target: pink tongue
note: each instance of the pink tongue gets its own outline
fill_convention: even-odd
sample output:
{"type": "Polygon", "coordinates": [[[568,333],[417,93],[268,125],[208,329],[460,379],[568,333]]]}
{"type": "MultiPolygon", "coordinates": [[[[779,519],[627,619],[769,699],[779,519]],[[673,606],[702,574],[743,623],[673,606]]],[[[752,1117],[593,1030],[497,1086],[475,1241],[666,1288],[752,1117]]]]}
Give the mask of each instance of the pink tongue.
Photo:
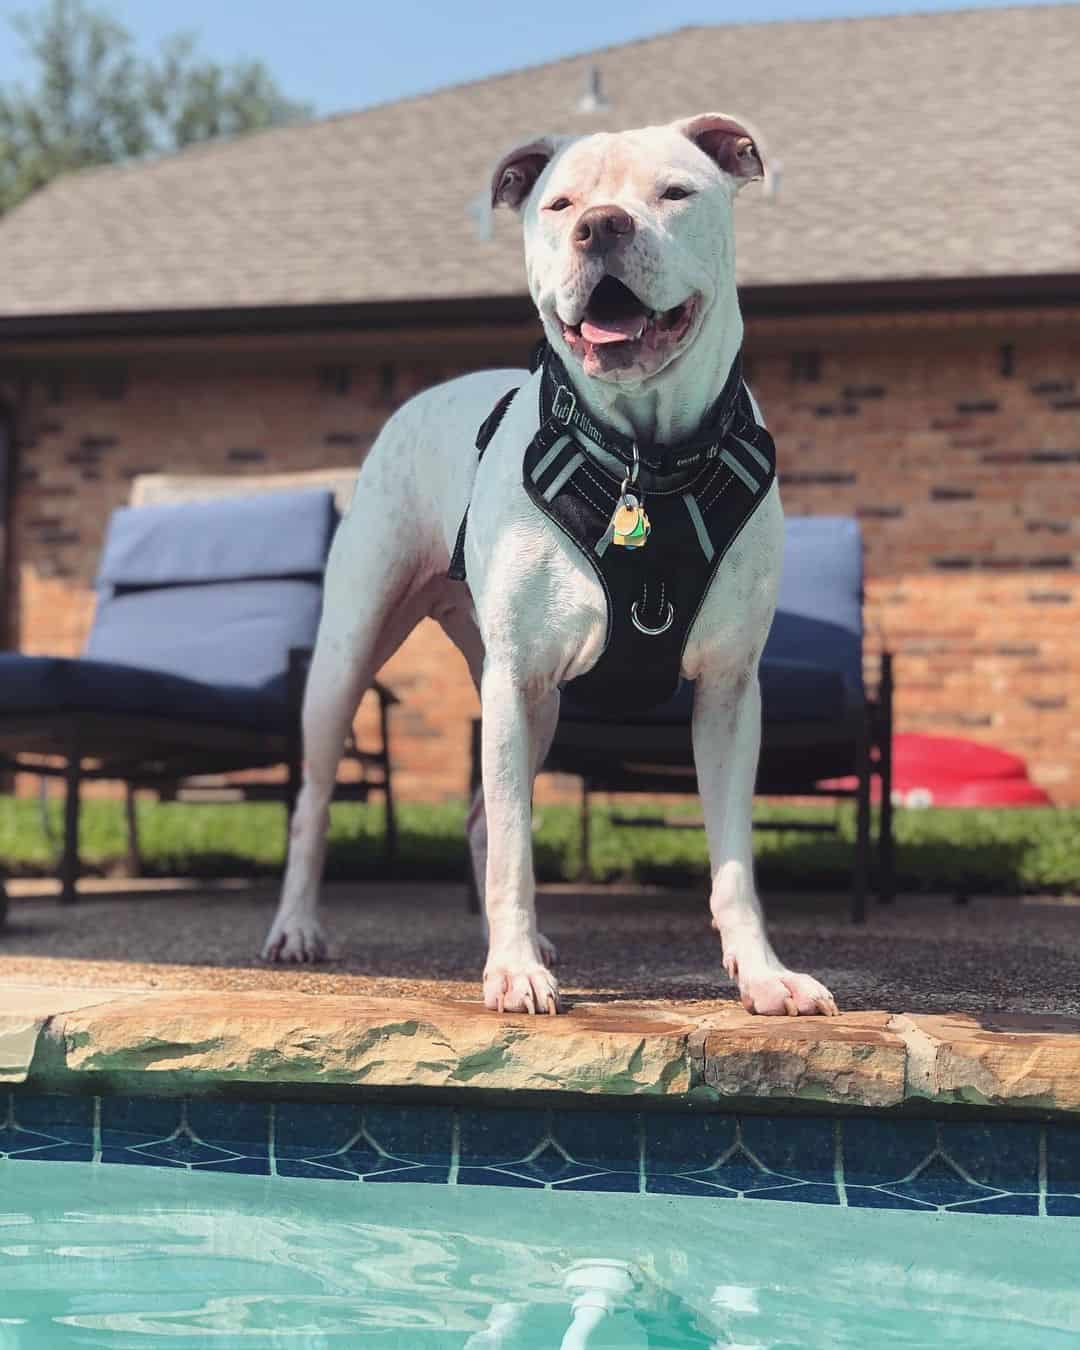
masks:
{"type": "Polygon", "coordinates": [[[583,319],[581,326],[581,334],[589,342],[595,344],[613,343],[630,340],[635,340],[640,337],[645,327],[645,318],[642,314],[625,318],[604,320],[599,322],[583,319]]]}

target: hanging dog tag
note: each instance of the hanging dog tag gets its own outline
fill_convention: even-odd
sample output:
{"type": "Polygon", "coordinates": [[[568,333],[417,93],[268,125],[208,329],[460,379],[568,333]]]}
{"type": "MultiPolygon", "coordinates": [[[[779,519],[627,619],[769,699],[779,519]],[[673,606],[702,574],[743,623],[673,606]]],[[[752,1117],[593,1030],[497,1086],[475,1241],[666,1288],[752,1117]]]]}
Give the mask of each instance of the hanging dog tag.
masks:
{"type": "Polygon", "coordinates": [[[624,492],[616,508],[610,523],[611,540],[613,544],[628,548],[639,548],[645,544],[651,531],[651,525],[640,501],[632,492],[624,492]]]}

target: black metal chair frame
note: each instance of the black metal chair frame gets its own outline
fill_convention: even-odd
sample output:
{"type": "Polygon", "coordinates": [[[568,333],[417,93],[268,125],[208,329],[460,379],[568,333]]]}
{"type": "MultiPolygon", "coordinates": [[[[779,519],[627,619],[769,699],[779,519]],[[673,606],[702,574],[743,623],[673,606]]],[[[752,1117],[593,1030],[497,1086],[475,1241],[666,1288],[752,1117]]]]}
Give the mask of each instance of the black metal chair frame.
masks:
{"type": "MultiPolygon", "coordinates": [[[[312,654],[309,648],[291,648],[288,657],[288,716],[285,730],[273,732],[154,717],[72,711],[57,713],[0,713],[0,770],[63,779],[65,786],[63,843],[58,871],[61,903],[75,903],[79,873],[78,834],[82,782],[105,780],[125,783],[129,874],[138,875],[141,869],[133,795],[140,789],[154,790],[160,799],[189,801],[268,800],[284,802],[290,820],[301,784],[302,764],[301,714],[304,688],[312,654]],[[286,765],[286,782],[232,782],[225,790],[220,783],[206,784],[205,777],[286,765]]],[[[400,700],[378,681],[372,687],[379,700],[380,742],[377,749],[361,749],[350,733],[342,756],[361,765],[360,780],[336,783],[334,800],[367,801],[373,791],[383,793],[386,821],[383,855],[389,868],[397,855],[397,826],[392,784],[388,711],[400,700]]],[[[4,886],[0,878],[0,923],[4,915],[4,886]]]]}
{"type": "MultiPolygon", "coordinates": [[[[877,690],[855,707],[844,723],[765,724],[756,796],[853,800],[857,811],[850,912],[853,923],[865,922],[872,856],[877,853],[876,893],[883,904],[896,896],[892,804],[893,672],[892,653],[883,652],[877,690]],[[821,771],[821,747],[826,744],[835,757],[838,748],[849,760],[848,772],[821,771]],[[875,775],[881,784],[877,840],[872,839],[871,785],[875,775]],[[853,775],[857,781],[853,788],[819,788],[821,779],[853,775]]],[[[696,785],[689,728],[673,725],[562,721],[541,772],[574,775],[581,781],[580,820],[582,865],[578,880],[589,880],[589,815],[591,794],[598,791],[655,794],[694,794],[696,785]]],[[[755,828],[801,832],[836,832],[836,825],[825,822],[791,821],[787,822],[755,822],[755,828]]],[[[470,795],[480,783],[481,721],[472,720],[470,795]]],[[[672,823],[664,819],[615,815],[612,823],[628,827],[672,823]]],[[[478,893],[470,859],[467,876],[469,909],[479,909],[478,893]]]]}

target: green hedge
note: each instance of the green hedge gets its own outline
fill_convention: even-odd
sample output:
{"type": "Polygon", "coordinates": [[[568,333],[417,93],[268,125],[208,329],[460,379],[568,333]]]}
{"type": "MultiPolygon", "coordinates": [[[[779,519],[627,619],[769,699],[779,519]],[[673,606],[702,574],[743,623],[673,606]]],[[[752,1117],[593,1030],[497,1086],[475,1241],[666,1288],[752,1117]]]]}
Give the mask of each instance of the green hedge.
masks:
{"type": "MultiPolygon", "coordinates": [[[[903,890],[1016,893],[1080,891],[1080,810],[1049,809],[983,810],[898,810],[895,815],[898,881],[903,890]]],[[[285,845],[284,810],[272,804],[192,805],[143,802],[138,807],[141,848],[148,874],[193,876],[272,875],[281,868],[285,845]]],[[[624,879],[675,885],[703,885],[709,876],[704,831],[650,826],[616,827],[607,808],[597,806],[591,818],[591,867],[594,880],[624,879]]],[[[776,888],[846,888],[850,878],[853,813],[849,807],[796,808],[761,805],[755,819],[778,823],[810,819],[838,824],[839,835],[807,835],[788,830],[756,832],[755,841],[761,885],[776,888]]],[[[459,880],[465,868],[464,804],[403,804],[399,811],[401,842],[396,876],[404,879],[459,880]]],[[[326,874],[335,878],[368,878],[382,876],[382,807],[344,804],[333,807],[326,874]]],[[[43,830],[36,800],[0,798],[0,866],[10,875],[41,875],[50,871],[53,846],[43,830]]],[[[572,880],[579,866],[578,814],[572,805],[537,808],[535,834],[537,870],[541,880],[572,880]]],[[[81,851],[88,872],[119,872],[126,848],[122,804],[115,801],[89,800],[82,806],[81,851]]],[[[623,813],[690,821],[697,817],[696,809],[660,802],[623,813]]],[[[53,840],[61,833],[60,802],[48,803],[53,840]]]]}

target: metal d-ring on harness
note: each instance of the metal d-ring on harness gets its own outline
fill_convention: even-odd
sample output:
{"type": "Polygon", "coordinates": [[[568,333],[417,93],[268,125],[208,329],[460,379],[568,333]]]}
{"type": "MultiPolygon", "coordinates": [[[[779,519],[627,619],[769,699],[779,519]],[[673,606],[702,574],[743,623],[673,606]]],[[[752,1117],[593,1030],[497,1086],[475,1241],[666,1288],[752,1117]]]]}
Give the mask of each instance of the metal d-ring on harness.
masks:
{"type": "MultiPolygon", "coordinates": [[[[667,600],[664,612],[664,618],[658,626],[652,627],[646,625],[640,620],[638,603],[635,599],[630,608],[631,620],[637,630],[648,636],[658,636],[666,632],[672,625],[675,615],[674,606],[667,600]]],[[[664,603],[662,598],[660,603],[664,603]]]]}
{"type": "MultiPolygon", "coordinates": [[[[640,470],[640,457],[636,440],[632,444],[632,463],[620,486],[618,503],[604,540],[628,548],[639,548],[644,546],[651,532],[651,525],[645,512],[643,498],[637,486],[640,470]]],[[[676,614],[669,599],[665,605],[663,584],[661,582],[660,600],[662,619],[657,626],[650,625],[643,621],[640,610],[648,606],[648,581],[643,586],[641,607],[635,598],[630,607],[630,617],[635,629],[647,636],[659,636],[670,628],[676,614]]]]}

